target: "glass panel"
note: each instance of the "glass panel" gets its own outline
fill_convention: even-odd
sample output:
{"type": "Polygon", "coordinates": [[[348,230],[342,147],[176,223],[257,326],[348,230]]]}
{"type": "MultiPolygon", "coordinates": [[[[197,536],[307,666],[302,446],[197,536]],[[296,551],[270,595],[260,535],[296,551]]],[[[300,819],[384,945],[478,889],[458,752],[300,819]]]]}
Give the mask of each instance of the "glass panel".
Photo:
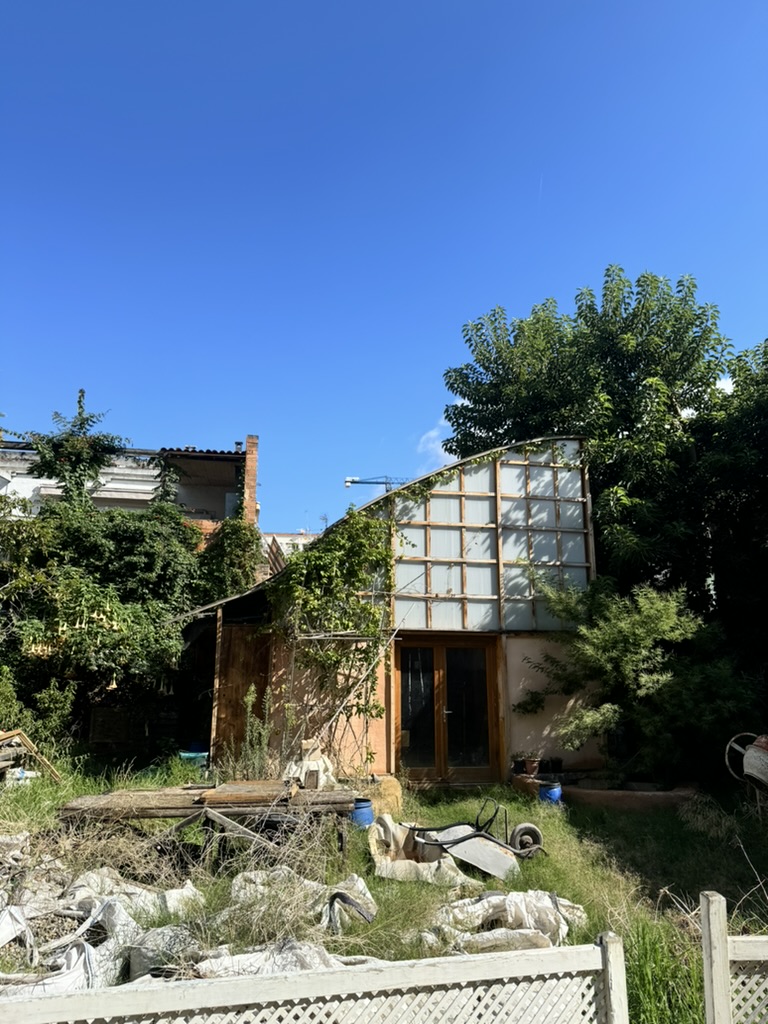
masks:
{"type": "Polygon", "coordinates": [[[555,568],[537,568],[532,580],[534,594],[540,595],[545,588],[559,589],[560,585],[560,576],[559,569],[555,568]]]}
{"type": "Polygon", "coordinates": [[[466,593],[470,595],[487,596],[496,595],[498,591],[497,571],[496,566],[476,565],[467,564],[466,569],[466,593]]]}
{"type": "Polygon", "coordinates": [[[442,600],[438,599],[431,602],[432,620],[432,629],[463,629],[462,602],[453,600],[442,600]]]}
{"type": "Polygon", "coordinates": [[[398,628],[421,629],[427,629],[427,600],[420,601],[401,598],[395,598],[395,624],[398,628]]]}
{"type": "Polygon", "coordinates": [[[504,562],[529,562],[528,541],[528,535],[527,531],[519,530],[512,530],[504,529],[502,535],[502,551],[504,562]]]}
{"type": "Polygon", "coordinates": [[[507,597],[514,598],[526,598],[530,597],[531,587],[531,580],[529,571],[525,569],[512,568],[505,566],[503,572],[503,576],[504,592],[507,597]]]}
{"type": "Polygon", "coordinates": [[[482,559],[495,559],[497,554],[496,530],[466,528],[464,532],[465,550],[465,557],[477,560],[482,559]]]}
{"type": "Polygon", "coordinates": [[[533,609],[531,601],[506,601],[504,607],[504,628],[510,630],[533,630],[533,609]]]}
{"type": "Polygon", "coordinates": [[[465,500],[464,521],[473,524],[491,524],[495,522],[495,499],[489,498],[467,497],[465,500]]]}
{"type": "Polygon", "coordinates": [[[554,496],[554,474],[551,469],[538,466],[530,466],[530,489],[532,495],[554,496]]]}
{"type": "Polygon", "coordinates": [[[572,533],[574,534],[562,533],[561,538],[562,560],[565,562],[586,562],[585,539],[584,534],[580,533],[572,533]]]}
{"type": "Polygon", "coordinates": [[[450,475],[450,476],[440,480],[433,490],[444,491],[446,490],[455,491],[460,490],[459,483],[459,474],[458,471],[455,473],[450,475]]]}
{"type": "Polygon", "coordinates": [[[555,505],[554,501],[535,500],[531,500],[530,506],[531,525],[539,527],[549,527],[553,528],[556,526],[555,515],[555,505]]]}
{"type": "Polygon", "coordinates": [[[416,502],[403,498],[397,498],[395,504],[395,518],[397,522],[426,521],[426,506],[423,500],[416,502]]]}
{"type": "Polygon", "coordinates": [[[400,554],[406,557],[422,557],[426,556],[426,527],[406,527],[400,529],[397,536],[399,549],[400,554]]]}
{"type": "Polygon", "coordinates": [[[551,463],[554,461],[553,456],[553,451],[551,446],[549,446],[537,451],[528,451],[528,459],[530,463],[551,463]]]}
{"type": "Polygon", "coordinates": [[[468,766],[477,767],[490,765],[490,756],[486,667],[486,651],[481,648],[459,648],[447,647],[445,652],[446,660],[446,704],[448,763],[451,767],[468,766]]]}
{"type": "Polygon", "coordinates": [[[499,614],[498,601],[467,601],[467,624],[469,629],[478,630],[499,630],[499,614]]]}
{"type": "Polygon", "coordinates": [[[461,501],[459,497],[439,496],[433,494],[430,499],[430,508],[429,512],[431,522],[437,522],[457,523],[461,522],[461,501]]]}
{"type": "Polygon", "coordinates": [[[528,505],[526,499],[522,498],[513,499],[505,498],[501,498],[501,520],[503,525],[511,525],[528,526],[528,505]]]}
{"type": "Polygon", "coordinates": [[[398,593],[413,593],[426,594],[426,574],[427,564],[423,562],[409,562],[397,561],[395,568],[395,588],[398,593]]]}
{"type": "Polygon", "coordinates": [[[495,488],[494,475],[494,468],[495,464],[493,462],[484,464],[468,466],[464,468],[464,491],[494,492],[495,488]]]}
{"type": "Polygon", "coordinates": [[[550,612],[545,601],[541,599],[534,601],[536,628],[543,630],[561,630],[563,627],[563,623],[550,612]]]}
{"type": "Polygon", "coordinates": [[[463,591],[461,565],[456,563],[448,564],[436,564],[431,565],[430,584],[430,591],[435,594],[461,594],[463,591]]]}
{"type": "Polygon", "coordinates": [[[545,533],[532,532],[533,548],[533,562],[553,562],[558,560],[556,534],[555,532],[545,533]]]}
{"type": "Polygon", "coordinates": [[[434,657],[432,648],[401,648],[401,669],[400,706],[401,720],[400,756],[402,765],[409,767],[428,768],[435,767],[435,728],[434,657]]]}
{"type": "Polygon", "coordinates": [[[526,480],[525,467],[518,465],[510,465],[502,463],[500,466],[500,480],[501,490],[503,494],[514,495],[526,495],[526,480]]]}
{"type": "Polygon", "coordinates": [[[568,567],[563,569],[564,585],[574,587],[580,590],[585,590],[588,582],[588,574],[586,568],[568,567]]]}
{"type": "Polygon", "coordinates": [[[436,558],[461,558],[461,530],[457,528],[449,528],[431,527],[430,532],[430,541],[431,557],[436,558]]]}
{"type": "Polygon", "coordinates": [[[584,529],[583,504],[579,502],[559,502],[560,525],[565,528],[580,529],[584,529]]]}
{"type": "Polygon", "coordinates": [[[577,469],[573,470],[558,469],[558,493],[561,498],[577,498],[582,497],[582,488],[581,471],[577,469]]]}
{"type": "Polygon", "coordinates": [[[573,440],[556,442],[555,450],[558,462],[574,462],[578,460],[580,456],[580,442],[573,440]]]}

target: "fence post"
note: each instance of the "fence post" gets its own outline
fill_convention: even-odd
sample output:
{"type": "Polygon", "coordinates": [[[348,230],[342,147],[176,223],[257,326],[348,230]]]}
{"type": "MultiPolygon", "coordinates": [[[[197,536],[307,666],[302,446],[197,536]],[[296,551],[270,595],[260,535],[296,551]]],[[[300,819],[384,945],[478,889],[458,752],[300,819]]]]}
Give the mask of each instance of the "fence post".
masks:
{"type": "Polygon", "coordinates": [[[726,902],[723,896],[713,891],[704,891],[700,895],[703,961],[706,1016],[706,1024],[732,1024],[731,1001],[726,902]]]}
{"type": "Polygon", "coordinates": [[[607,1024],[629,1024],[628,1006],[625,965],[623,945],[621,938],[612,932],[607,932],[600,935],[597,942],[601,946],[603,957],[603,964],[607,1002],[606,1015],[607,1024]]]}

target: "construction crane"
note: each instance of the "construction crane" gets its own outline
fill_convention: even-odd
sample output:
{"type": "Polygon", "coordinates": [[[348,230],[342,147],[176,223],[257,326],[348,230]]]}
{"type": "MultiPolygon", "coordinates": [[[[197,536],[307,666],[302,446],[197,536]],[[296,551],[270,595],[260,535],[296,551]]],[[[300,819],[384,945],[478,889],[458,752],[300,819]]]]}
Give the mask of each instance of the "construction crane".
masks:
{"type": "Polygon", "coordinates": [[[345,477],[344,485],[348,488],[353,484],[370,485],[383,485],[386,492],[390,492],[393,488],[403,485],[409,481],[403,478],[394,478],[387,476],[383,476],[375,478],[362,478],[354,476],[345,477]]]}

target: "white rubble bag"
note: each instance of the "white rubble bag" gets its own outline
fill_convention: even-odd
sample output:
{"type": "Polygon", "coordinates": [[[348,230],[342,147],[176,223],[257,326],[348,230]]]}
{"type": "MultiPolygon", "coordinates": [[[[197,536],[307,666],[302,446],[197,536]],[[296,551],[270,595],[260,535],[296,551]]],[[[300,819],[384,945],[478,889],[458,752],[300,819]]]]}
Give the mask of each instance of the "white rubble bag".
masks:
{"type": "MultiPolygon", "coordinates": [[[[375,876],[403,881],[422,881],[448,888],[464,887],[469,891],[483,889],[482,882],[468,877],[457,866],[452,856],[438,845],[419,843],[413,830],[406,825],[396,824],[390,814],[383,814],[376,818],[368,831],[369,847],[375,866],[375,876]]],[[[423,832],[429,836],[433,833],[423,832]]]]}

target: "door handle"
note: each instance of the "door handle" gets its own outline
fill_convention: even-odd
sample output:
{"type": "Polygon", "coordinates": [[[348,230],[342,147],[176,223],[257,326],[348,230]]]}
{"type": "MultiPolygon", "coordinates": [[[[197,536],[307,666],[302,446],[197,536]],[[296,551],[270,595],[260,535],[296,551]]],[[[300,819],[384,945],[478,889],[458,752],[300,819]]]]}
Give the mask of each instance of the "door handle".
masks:
{"type": "Polygon", "coordinates": [[[445,708],[443,708],[443,716],[444,718],[453,713],[452,711],[445,708]]]}

